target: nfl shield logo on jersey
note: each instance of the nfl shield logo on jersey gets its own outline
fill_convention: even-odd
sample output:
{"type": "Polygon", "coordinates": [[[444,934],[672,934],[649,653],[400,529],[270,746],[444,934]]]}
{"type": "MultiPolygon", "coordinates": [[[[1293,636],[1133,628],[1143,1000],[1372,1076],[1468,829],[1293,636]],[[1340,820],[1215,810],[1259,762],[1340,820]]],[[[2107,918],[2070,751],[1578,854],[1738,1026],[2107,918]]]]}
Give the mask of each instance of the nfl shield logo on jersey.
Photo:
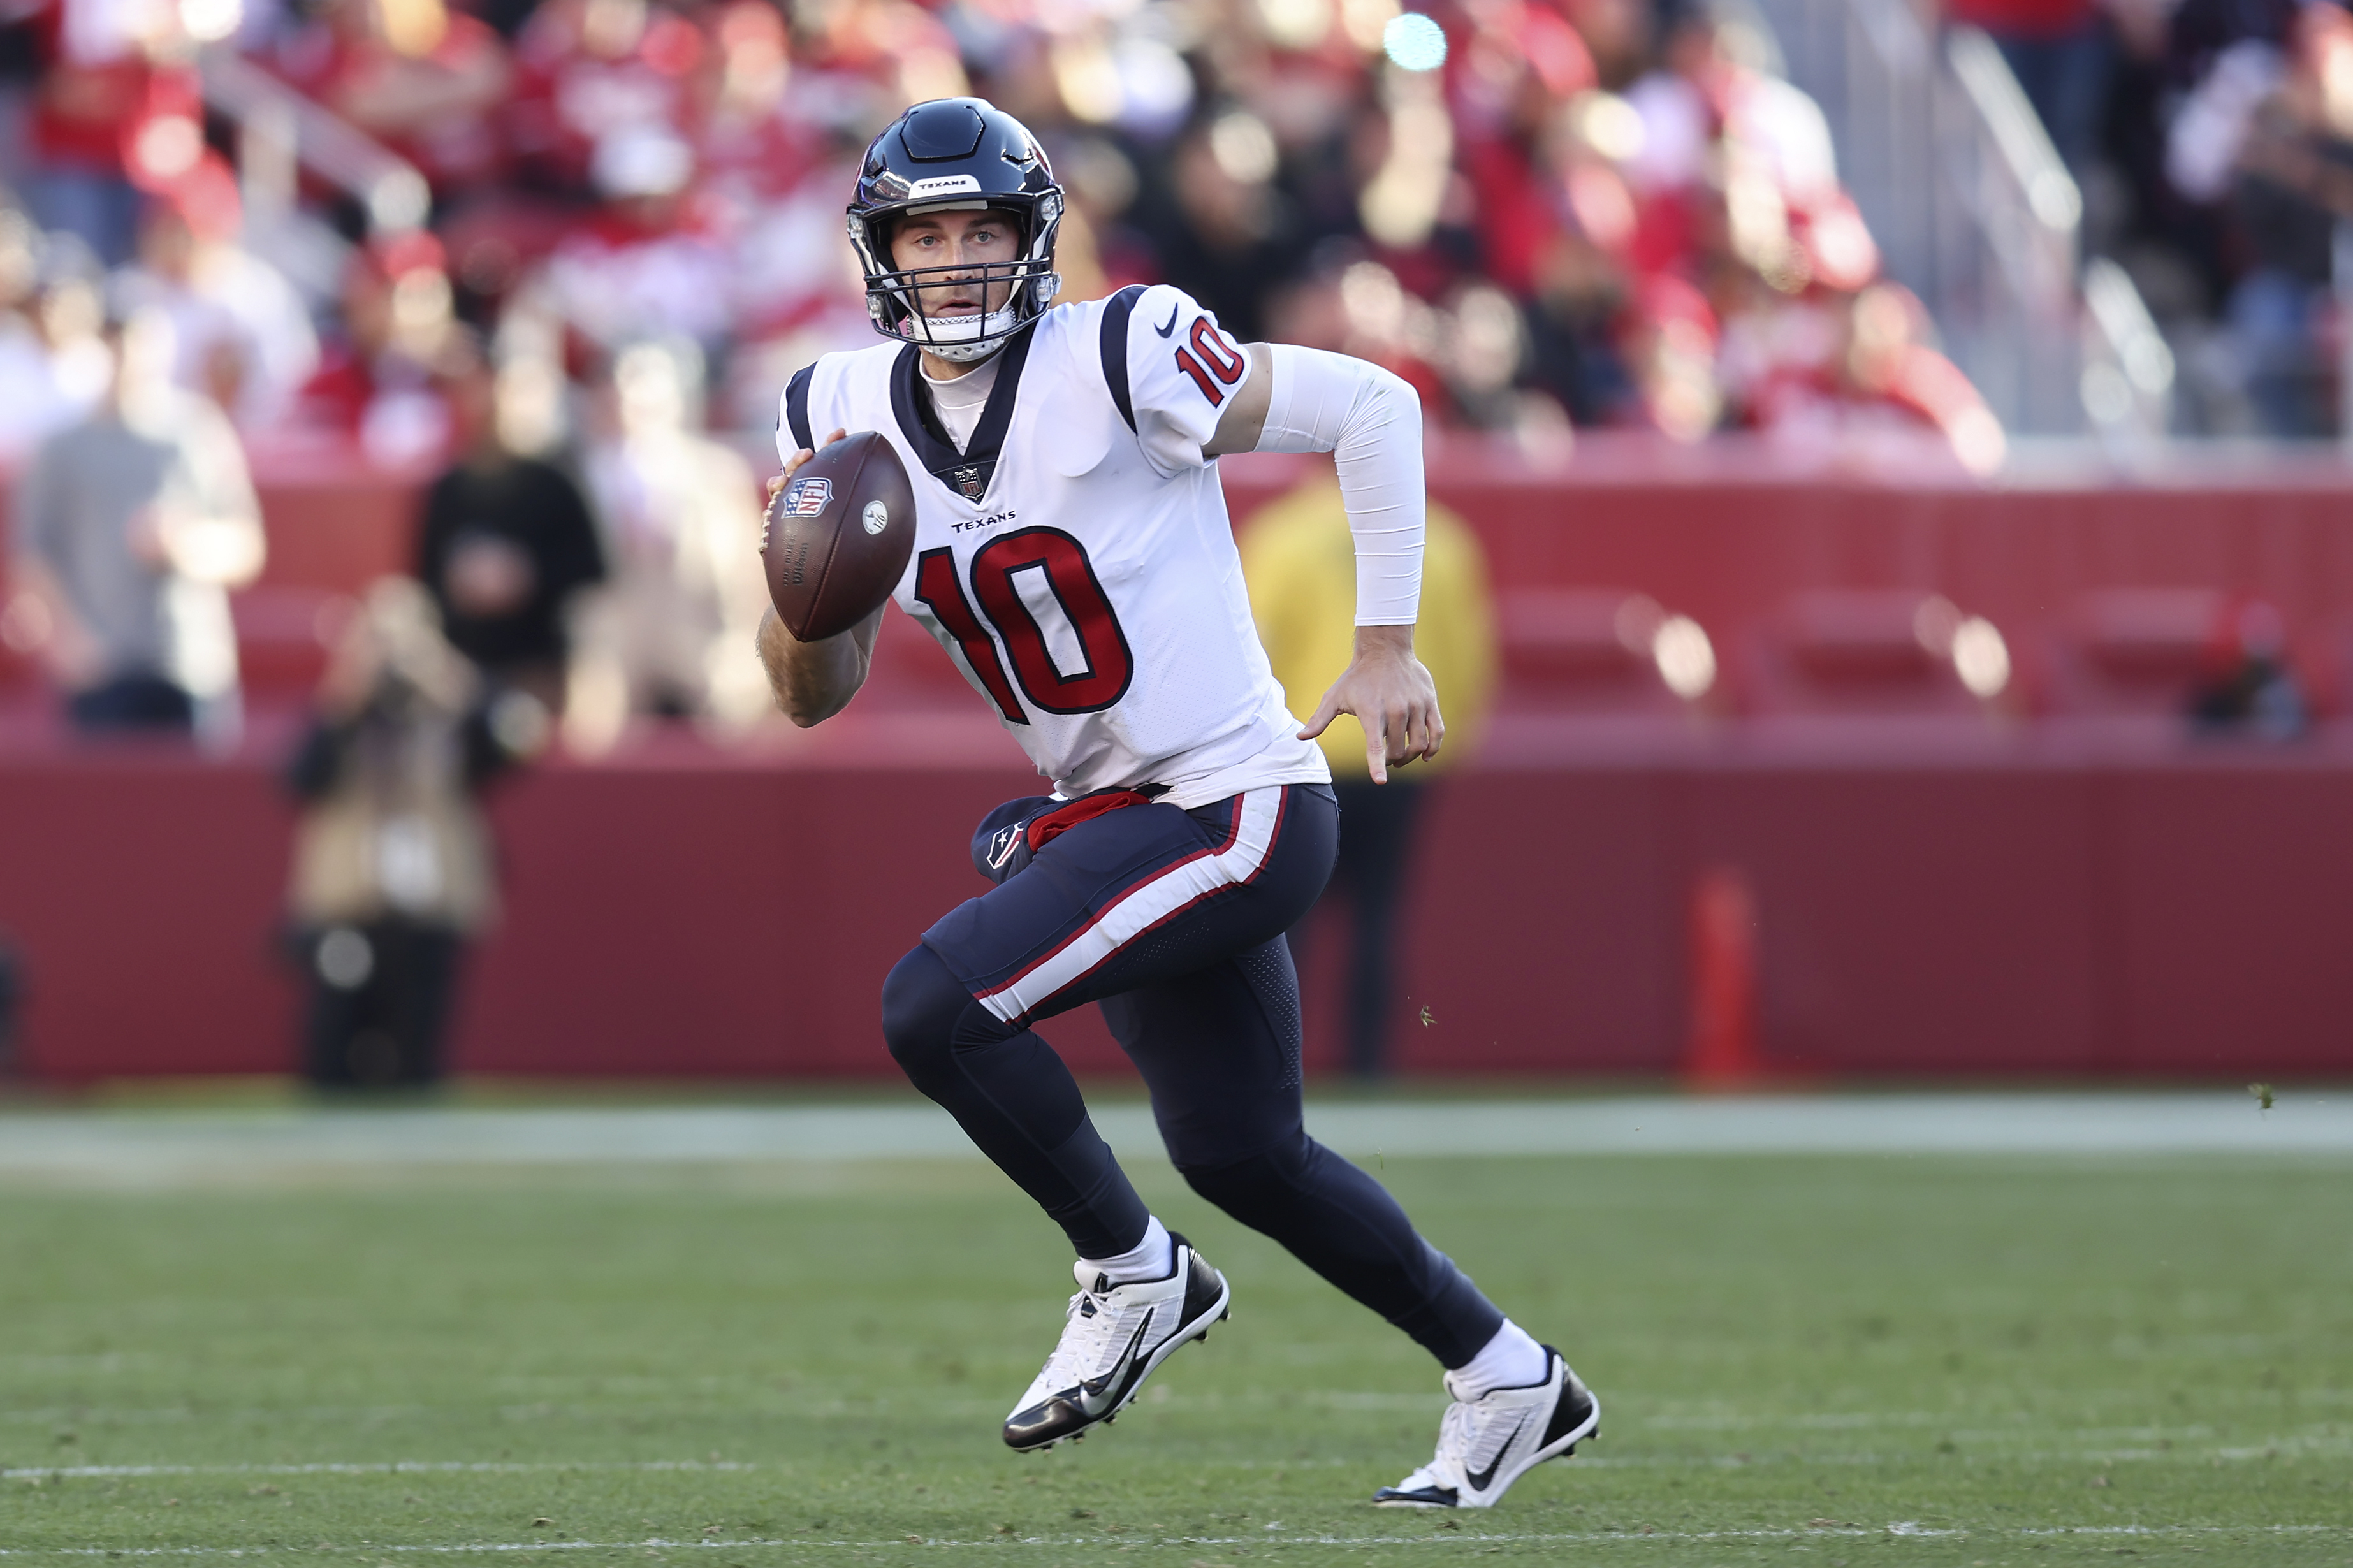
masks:
{"type": "Polygon", "coordinates": [[[966,500],[976,502],[986,495],[987,483],[980,467],[958,467],[954,472],[957,489],[966,500]]]}
{"type": "Polygon", "coordinates": [[[786,493],[784,513],[790,516],[812,517],[821,514],[832,499],[832,488],[829,479],[814,477],[796,479],[786,493]]]}

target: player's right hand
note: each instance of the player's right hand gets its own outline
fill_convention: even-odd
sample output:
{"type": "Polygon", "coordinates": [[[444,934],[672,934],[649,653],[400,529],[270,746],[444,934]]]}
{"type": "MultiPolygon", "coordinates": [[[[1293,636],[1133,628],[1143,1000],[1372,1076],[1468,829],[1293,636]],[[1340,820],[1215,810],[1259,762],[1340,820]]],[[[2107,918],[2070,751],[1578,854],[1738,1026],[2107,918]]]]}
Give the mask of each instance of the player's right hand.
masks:
{"type": "MultiPolygon", "coordinates": [[[[814,457],[814,449],[802,447],[786,459],[782,470],[766,482],[766,500],[772,503],[794,473],[814,457]]],[[[828,445],[845,438],[848,433],[846,428],[838,428],[825,437],[821,445],[828,445]]]]}
{"type": "Polygon", "coordinates": [[[1432,678],[1413,654],[1411,626],[1358,626],[1356,655],[1299,732],[1300,740],[1316,740],[1340,712],[1356,716],[1366,739],[1368,773],[1375,784],[1387,784],[1389,770],[1419,759],[1436,759],[1446,733],[1432,678]]]}

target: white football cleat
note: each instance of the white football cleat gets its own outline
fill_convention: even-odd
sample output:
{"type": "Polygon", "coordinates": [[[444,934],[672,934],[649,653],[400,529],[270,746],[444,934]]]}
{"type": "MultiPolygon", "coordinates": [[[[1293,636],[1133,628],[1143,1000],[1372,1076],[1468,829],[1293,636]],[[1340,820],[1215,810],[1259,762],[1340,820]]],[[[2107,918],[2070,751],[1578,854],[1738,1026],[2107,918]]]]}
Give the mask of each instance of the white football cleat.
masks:
{"type": "Polygon", "coordinates": [[[1067,1322],[1059,1344],[1004,1423],[1004,1441],[1018,1451],[1043,1450],[1113,1417],[1135,1397],[1145,1379],[1176,1349],[1194,1339],[1205,1339],[1209,1326],[1228,1316],[1230,1290],[1222,1275],[1206,1264],[1182,1236],[1171,1234],[1175,1261],[1171,1275],[1160,1280],[1114,1285],[1080,1261],[1072,1270],[1082,1289],[1070,1300],[1067,1322]]]}
{"type": "Polygon", "coordinates": [[[1434,1458],[1393,1487],[1379,1488],[1372,1500],[1382,1507],[1485,1508],[1494,1504],[1520,1476],[1543,1460],[1572,1455],[1577,1442],[1599,1435],[1599,1405],[1556,1350],[1547,1345],[1548,1376],[1536,1384],[1492,1390],[1476,1401],[1462,1400],[1449,1375],[1446,1385],[1454,1401],[1445,1413],[1434,1458]]]}

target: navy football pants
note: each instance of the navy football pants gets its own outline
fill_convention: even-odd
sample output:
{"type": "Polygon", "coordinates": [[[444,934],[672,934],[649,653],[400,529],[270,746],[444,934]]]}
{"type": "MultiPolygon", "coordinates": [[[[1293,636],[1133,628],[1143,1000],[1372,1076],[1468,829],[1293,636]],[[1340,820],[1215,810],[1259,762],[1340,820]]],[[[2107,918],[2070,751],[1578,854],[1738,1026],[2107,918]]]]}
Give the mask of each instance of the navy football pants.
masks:
{"type": "MultiPolygon", "coordinates": [[[[1314,903],[1335,863],[1339,811],[1328,787],[1299,785],[1256,790],[1188,813],[1163,804],[1134,805],[1082,822],[1043,846],[1027,866],[937,922],[890,973],[882,996],[888,1046],[916,1087],[950,1111],[980,1148],[1064,1227],[1080,1257],[1113,1257],[1140,1243],[1150,1215],[1090,1120],[1074,1079],[1030,1025],[1092,1000],[1144,1078],[1170,1159],[1197,1192],[1241,1222],[1273,1237],[1333,1284],[1406,1331],[1451,1368],[1469,1362],[1501,1325],[1502,1316],[1449,1259],[1419,1237],[1398,1205],[1373,1178],[1306,1136],[1302,1113],[1300,999],[1284,933],[1314,903]]],[[[1052,806],[1042,799],[1001,809],[991,822],[1052,806]]]]}

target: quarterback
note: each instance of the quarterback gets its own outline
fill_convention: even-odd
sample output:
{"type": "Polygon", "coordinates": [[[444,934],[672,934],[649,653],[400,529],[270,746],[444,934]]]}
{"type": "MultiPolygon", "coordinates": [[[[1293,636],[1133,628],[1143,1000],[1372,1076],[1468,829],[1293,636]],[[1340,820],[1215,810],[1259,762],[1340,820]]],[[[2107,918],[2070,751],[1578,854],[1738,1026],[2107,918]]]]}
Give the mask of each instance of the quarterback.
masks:
{"type": "MultiPolygon", "coordinates": [[[[884,1037],[901,1067],[1070,1237],[1077,1282],[1060,1342],[1003,1424],[1007,1445],[1047,1448],[1120,1413],[1168,1356],[1227,1315],[1229,1282],[1145,1205],[1092,1123],[1073,1078],[1033,1026],[1092,1002],[1142,1073],[1171,1160],[1196,1191],[1412,1337],[1440,1362],[1450,1399],[1433,1458],[1373,1499],[1391,1506],[1487,1507],[1528,1469],[1596,1433],[1599,1404],[1562,1359],[1493,1306],[1370,1176],[1307,1137],[1302,1114],[1300,994],[1283,934],[1314,903],[1332,868],[1341,823],[1315,735],[1340,711],[1363,721],[1372,774],[1438,753],[1444,733],[1430,678],[1412,654],[1424,522],[1419,405],[1405,382],[1363,361],[1289,345],[1235,344],[1199,304],[1171,286],[1132,287],[1094,303],[1052,306],[1061,192],[1028,129],[985,101],[967,97],[915,105],[868,149],[847,218],[881,346],[827,355],[795,375],[782,396],[777,441],[787,476],[845,429],[883,433],[916,490],[915,551],[893,596],[943,647],[1053,789],[999,807],[979,825],[972,858],[994,889],[944,915],[892,970],[881,998],[884,1037]],[[1358,624],[1354,661],[1303,725],[1289,710],[1257,639],[1215,463],[1221,455],[1250,450],[1334,452],[1356,545],[1358,624]]],[[[881,610],[823,641],[799,642],[771,614],[759,650],[781,708],[804,727],[838,713],[864,681],[881,610]]]]}

